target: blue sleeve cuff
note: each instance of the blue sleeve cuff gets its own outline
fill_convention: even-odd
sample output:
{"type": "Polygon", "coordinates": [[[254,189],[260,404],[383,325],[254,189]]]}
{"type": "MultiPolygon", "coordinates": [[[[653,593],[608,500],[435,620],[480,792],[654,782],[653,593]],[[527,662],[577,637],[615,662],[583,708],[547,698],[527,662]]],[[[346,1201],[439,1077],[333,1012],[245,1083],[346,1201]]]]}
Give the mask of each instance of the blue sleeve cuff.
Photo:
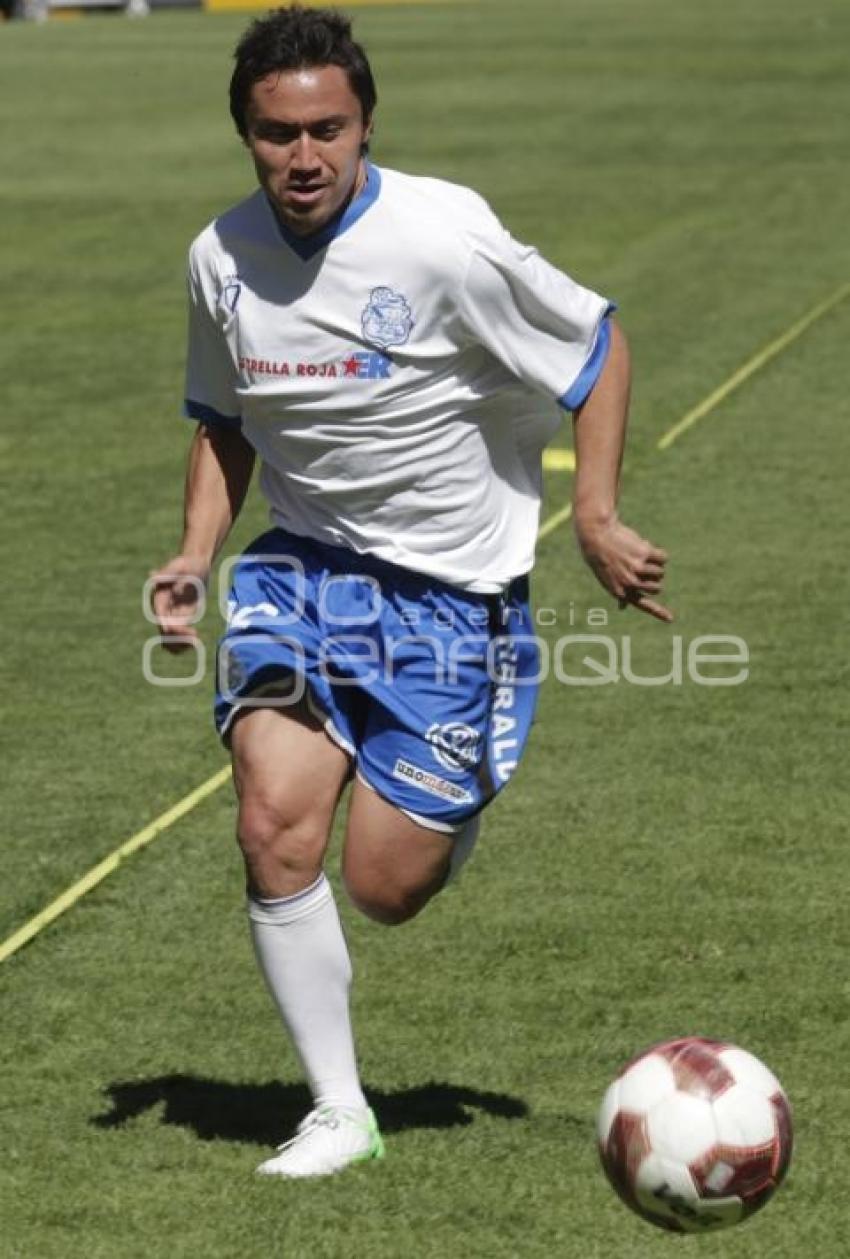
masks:
{"type": "Polygon", "coordinates": [[[209,426],[223,428],[235,431],[241,431],[242,423],[240,416],[228,416],[221,413],[211,406],[186,398],[184,402],[184,416],[209,426]]]}
{"type": "Polygon", "coordinates": [[[607,359],[611,338],[609,317],[614,307],[610,305],[599,327],[596,340],[591,353],[578,376],[568,391],[558,399],[559,405],[569,411],[575,411],[586,400],[597,381],[607,359]]]}

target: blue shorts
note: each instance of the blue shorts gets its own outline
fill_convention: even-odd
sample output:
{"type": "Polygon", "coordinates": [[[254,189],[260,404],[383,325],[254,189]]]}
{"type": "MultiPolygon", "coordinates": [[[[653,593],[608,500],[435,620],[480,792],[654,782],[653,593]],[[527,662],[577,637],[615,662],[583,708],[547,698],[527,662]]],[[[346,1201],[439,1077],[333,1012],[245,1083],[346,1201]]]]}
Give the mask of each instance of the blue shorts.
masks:
{"type": "Polygon", "coordinates": [[[288,707],[304,701],[329,734],[351,757],[359,778],[416,821],[437,830],[454,831],[482,809],[511,777],[527,739],[538,689],[538,650],[528,606],[528,578],[517,578],[503,595],[474,594],[348,549],[318,543],[275,528],[257,538],[235,565],[228,609],[228,627],[219,644],[215,714],[217,730],[225,741],[236,712],[255,707],[288,707]]]}

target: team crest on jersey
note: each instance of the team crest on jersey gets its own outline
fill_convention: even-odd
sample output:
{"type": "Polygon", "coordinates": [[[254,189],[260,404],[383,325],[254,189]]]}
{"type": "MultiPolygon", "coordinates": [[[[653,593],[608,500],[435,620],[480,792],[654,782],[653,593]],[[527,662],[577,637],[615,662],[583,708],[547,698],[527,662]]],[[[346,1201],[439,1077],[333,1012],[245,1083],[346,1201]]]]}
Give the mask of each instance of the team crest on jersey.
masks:
{"type": "Polygon", "coordinates": [[[466,771],[476,768],[481,756],[481,737],[478,731],[465,723],[457,722],[451,722],[441,725],[437,723],[430,726],[426,733],[425,737],[431,747],[435,760],[446,769],[458,771],[466,771]]]}
{"type": "Polygon", "coordinates": [[[405,297],[387,286],[380,286],[372,289],[369,300],[361,315],[361,324],[364,337],[367,341],[385,348],[406,343],[414,325],[411,308],[405,297]]]}

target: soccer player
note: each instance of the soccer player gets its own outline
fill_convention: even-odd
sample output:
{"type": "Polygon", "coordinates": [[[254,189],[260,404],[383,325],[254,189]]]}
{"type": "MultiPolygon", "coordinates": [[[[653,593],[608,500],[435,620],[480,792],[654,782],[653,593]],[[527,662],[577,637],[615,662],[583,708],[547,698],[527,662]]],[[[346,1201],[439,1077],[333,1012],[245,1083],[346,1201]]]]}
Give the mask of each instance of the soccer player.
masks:
{"type": "Polygon", "coordinates": [[[272,524],[234,569],[227,628],[220,645],[215,722],[233,757],[240,843],[246,864],[249,920],[258,962],[303,1066],[315,1105],[294,1136],[257,1170],[282,1177],[325,1176],[384,1151],[359,1078],[349,1014],[350,960],[323,860],[338,801],[351,783],[341,874],[354,905],[380,923],[399,924],[417,914],[459,868],[475,841],[480,813],[516,768],[531,720],[538,663],[526,589],[539,515],[542,450],[559,425],[558,403],[575,416],[575,524],[582,553],[612,596],[666,621],[670,614],[658,600],[667,555],[619,521],[616,503],[629,389],[628,349],[606,299],[572,281],[506,232],[482,198],[464,187],[378,168],[367,156],[377,96],[369,64],[345,17],[335,12],[291,7],[254,22],[238,44],[230,90],[231,113],[255,166],[259,190],[210,224],[191,246],[186,416],[198,422],[189,457],[181,551],[155,575],[154,607],[172,649],[191,645],[200,590],[244,500],[257,454],[272,524]]]}

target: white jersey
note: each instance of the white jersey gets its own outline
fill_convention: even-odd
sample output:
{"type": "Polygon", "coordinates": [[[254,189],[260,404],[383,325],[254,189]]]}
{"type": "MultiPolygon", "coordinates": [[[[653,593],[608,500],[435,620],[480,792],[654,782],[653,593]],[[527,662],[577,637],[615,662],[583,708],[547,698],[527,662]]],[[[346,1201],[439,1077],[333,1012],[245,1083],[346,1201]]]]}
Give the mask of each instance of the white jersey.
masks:
{"type": "Polygon", "coordinates": [[[610,304],[546,263],[535,250],[514,241],[481,198],[467,189],[434,179],[415,178],[368,164],[366,186],[337,222],[305,239],[281,227],[262,189],[217,219],[195,241],[190,252],[190,307],[186,415],[204,422],[237,425],[262,459],[260,486],[270,505],[272,522],[300,535],[363,552],[469,590],[493,593],[532,567],[541,493],[541,454],[561,422],[558,406],[574,409],[589,392],[603,363],[608,336],[599,331],[610,304]]]}

